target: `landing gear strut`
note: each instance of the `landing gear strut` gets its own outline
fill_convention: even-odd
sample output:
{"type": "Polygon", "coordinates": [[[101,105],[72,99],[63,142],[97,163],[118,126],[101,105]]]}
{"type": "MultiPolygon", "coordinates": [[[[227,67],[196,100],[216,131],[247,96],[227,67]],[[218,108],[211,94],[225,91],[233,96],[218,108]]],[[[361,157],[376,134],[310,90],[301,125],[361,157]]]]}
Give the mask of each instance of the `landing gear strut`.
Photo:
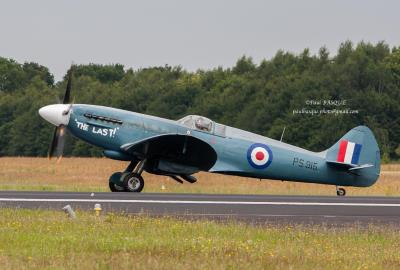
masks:
{"type": "Polygon", "coordinates": [[[336,190],[337,196],[345,196],[346,194],[346,192],[344,188],[340,188],[336,186],[336,190]]]}
{"type": "Polygon", "coordinates": [[[130,163],[124,172],[117,172],[112,175],[109,180],[109,187],[112,192],[141,192],[144,187],[144,181],[141,175],[144,169],[145,163],[146,163],[146,159],[139,161],[135,160],[130,163]]]}

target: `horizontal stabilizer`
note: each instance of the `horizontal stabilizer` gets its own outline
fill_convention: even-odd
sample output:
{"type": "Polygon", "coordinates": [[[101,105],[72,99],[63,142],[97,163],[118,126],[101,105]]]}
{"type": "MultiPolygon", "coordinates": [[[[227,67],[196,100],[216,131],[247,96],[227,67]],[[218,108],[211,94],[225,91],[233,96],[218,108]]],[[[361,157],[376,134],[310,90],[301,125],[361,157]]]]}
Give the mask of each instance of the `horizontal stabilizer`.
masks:
{"type": "Polygon", "coordinates": [[[341,162],[327,160],[326,162],[331,165],[339,167],[348,169],[350,171],[354,170],[358,170],[371,167],[375,166],[371,164],[366,164],[358,165],[341,162]]]}
{"type": "Polygon", "coordinates": [[[326,162],[331,165],[343,168],[351,168],[356,167],[358,166],[353,164],[341,162],[336,161],[328,160],[326,162]]]}
{"type": "Polygon", "coordinates": [[[350,171],[354,170],[358,170],[366,168],[372,167],[375,165],[369,164],[365,164],[361,165],[358,166],[354,167],[353,167],[349,169],[350,171]]]}

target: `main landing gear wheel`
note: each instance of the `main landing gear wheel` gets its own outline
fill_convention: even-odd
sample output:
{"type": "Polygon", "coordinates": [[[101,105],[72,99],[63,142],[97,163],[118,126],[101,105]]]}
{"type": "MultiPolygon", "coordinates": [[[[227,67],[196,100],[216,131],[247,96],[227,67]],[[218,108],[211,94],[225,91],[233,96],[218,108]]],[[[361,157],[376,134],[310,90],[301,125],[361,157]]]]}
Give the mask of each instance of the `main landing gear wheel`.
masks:
{"type": "Polygon", "coordinates": [[[132,192],[140,192],[143,190],[144,186],[144,181],[140,174],[134,173],[129,173],[124,176],[123,175],[122,183],[125,190],[125,191],[132,192]]]}
{"type": "Polygon", "coordinates": [[[145,167],[146,159],[140,161],[138,160],[132,160],[126,169],[122,172],[116,172],[111,175],[109,179],[109,187],[112,192],[141,192],[144,187],[144,181],[141,175],[145,167]]]}
{"type": "Polygon", "coordinates": [[[337,196],[345,196],[346,194],[346,192],[344,188],[337,188],[336,191],[337,192],[337,196]]]}
{"type": "Polygon", "coordinates": [[[111,182],[109,182],[109,187],[112,192],[123,192],[125,189],[122,187],[111,182]]]}
{"type": "Polygon", "coordinates": [[[115,182],[119,182],[122,175],[122,173],[121,172],[117,172],[112,175],[111,176],[109,180],[109,187],[112,192],[121,192],[125,191],[124,187],[121,186],[117,184],[115,184],[115,182]]]}

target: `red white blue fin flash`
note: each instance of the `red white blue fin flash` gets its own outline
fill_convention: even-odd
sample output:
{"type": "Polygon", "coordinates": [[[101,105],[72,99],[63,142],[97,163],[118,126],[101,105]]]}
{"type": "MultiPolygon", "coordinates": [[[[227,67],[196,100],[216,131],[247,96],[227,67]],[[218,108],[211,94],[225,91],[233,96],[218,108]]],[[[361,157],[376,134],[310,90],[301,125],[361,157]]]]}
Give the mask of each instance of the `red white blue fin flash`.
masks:
{"type": "Polygon", "coordinates": [[[363,145],[352,142],[345,140],[341,140],[340,143],[337,159],[337,162],[340,162],[348,164],[358,164],[358,159],[359,161],[360,153],[363,145]]]}

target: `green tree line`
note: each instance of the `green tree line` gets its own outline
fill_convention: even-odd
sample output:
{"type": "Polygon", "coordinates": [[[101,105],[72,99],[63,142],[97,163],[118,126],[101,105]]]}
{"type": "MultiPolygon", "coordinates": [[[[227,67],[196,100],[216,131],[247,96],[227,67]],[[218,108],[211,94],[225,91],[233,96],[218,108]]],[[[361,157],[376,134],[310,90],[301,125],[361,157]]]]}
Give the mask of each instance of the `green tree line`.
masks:
{"type": "MultiPolygon", "coordinates": [[[[127,69],[121,64],[103,65],[92,64],[76,66],[72,94],[74,103],[84,103],[108,106],[174,119],[178,119],[188,114],[200,114],[219,122],[277,139],[286,127],[283,141],[318,152],[326,149],[351,128],[363,124],[369,126],[376,135],[383,157],[386,161],[400,159],[400,48],[390,48],[384,41],[374,44],[363,42],[357,44],[347,41],[342,43],[334,55],[330,55],[326,48],[322,47],[317,54],[311,55],[307,48],[298,55],[280,50],[271,58],[255,64],[251,57],[242,56],[231,69],[220,67],[208,70],[187,71],[178,66],[165,66],[137,69],[127,69]]],[[[48,68],[36,63],[19,63],[13,60],[0,57],[0,156],[46,156],[53,128],[37,114],[41,106],[60,102],[66,86],[66,78],[56,83],[48,68]]],[[[81,156],[101,156],[101,150],[69,136],[64,155],[81,156]]]]}

